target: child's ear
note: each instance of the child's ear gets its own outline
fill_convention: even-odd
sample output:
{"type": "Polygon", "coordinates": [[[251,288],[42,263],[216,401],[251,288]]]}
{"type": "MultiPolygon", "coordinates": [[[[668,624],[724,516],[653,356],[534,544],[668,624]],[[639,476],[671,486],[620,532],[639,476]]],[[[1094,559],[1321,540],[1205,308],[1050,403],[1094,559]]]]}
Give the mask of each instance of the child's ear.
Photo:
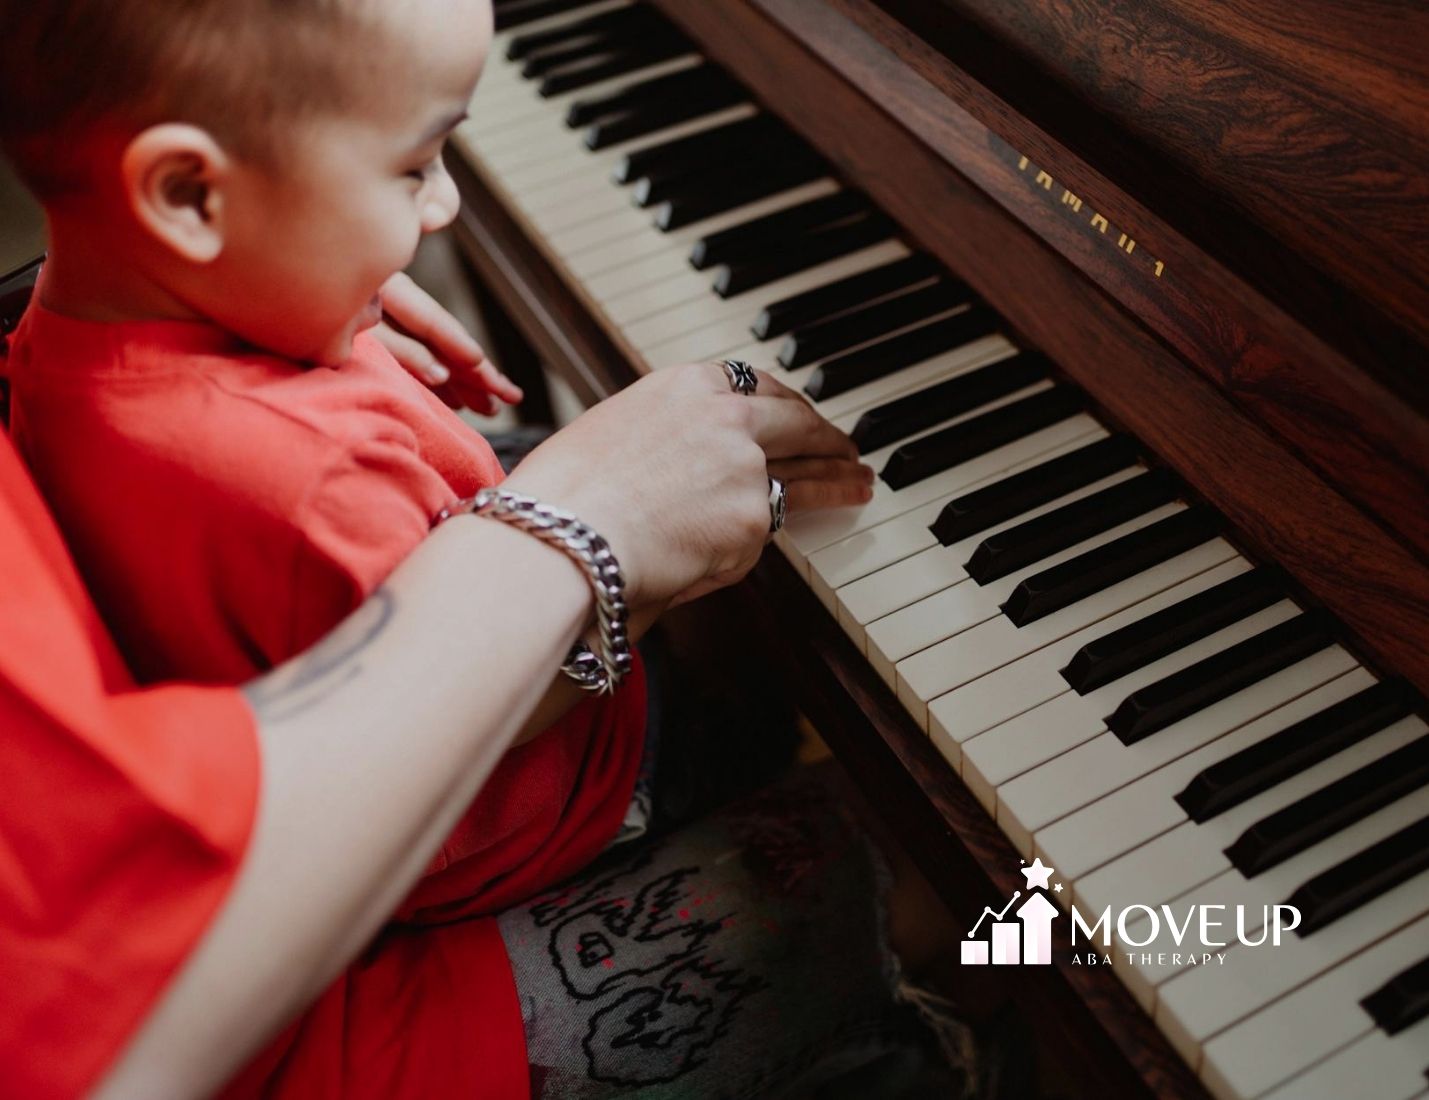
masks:
{"type": "Polygon", "coordinates": [[[122,156],[121,171],[127,200],[135,216],[156,238],[190,262],[209,263],[220,255],[225,240],[224,195],[231,176],[232,160],[206,130],[186,123],[165,123],[148,128],[132,139],[122,156]]]}

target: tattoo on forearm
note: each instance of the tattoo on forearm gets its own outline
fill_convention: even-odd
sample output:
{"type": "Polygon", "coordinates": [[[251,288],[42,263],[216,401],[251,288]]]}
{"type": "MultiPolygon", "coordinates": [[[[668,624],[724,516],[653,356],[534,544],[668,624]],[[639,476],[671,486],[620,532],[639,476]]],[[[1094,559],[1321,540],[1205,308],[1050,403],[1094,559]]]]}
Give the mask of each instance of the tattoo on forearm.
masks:
{"type": "Polygon", "coordinates": [[[387,589],[380,589],[327,636],[304,653],[292,659],[245,687],[243,692],[258,719],[265,723],[276,723],[292,718],[332,696],[338,689],[363,675],[363,654],[374,640],[385,631],[395,612],[395,595],[387,589]]]}

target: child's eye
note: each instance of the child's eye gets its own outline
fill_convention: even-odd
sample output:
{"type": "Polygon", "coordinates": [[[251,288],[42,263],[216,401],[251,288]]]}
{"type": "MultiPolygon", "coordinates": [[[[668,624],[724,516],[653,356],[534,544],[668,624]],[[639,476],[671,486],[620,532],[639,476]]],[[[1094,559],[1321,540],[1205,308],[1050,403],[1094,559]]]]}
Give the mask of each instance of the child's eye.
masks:
{"type": "Polygon", "coordinates": [[[431,176],[434,172],[436,167],[436,160],[428,162],[419,168],[407,171],[405,174],[406,178],[419,182],[425,183],[431,176]]]}

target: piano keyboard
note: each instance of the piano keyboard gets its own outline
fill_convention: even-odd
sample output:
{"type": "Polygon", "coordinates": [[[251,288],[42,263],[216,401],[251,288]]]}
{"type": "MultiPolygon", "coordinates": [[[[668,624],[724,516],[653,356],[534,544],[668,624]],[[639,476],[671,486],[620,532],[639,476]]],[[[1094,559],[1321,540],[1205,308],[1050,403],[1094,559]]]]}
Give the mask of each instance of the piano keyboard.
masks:
{"type": "Polygon", "coordinates": [[[1412,692],[1360,665],[1319,613],[1299,607],[1271,568],[1252,563],[1222,534],[1220,519],[1107,426],[954,275],[898,237],[897,228],[651,10],[621,0],[497,0],[497,39],[457,149],[478,165],[649,370],[700,359],[744,358],[800,389],[826,418],[851,433],[880,478],[866,506],[794,517],[775,541],[1022,854],[1050,864],[1084,913],[1134,904],[1298,905],[1305,924],[1278,948],[1227,947],[1225,966],[1189,967],[1143,963],[1172,948],[1133,925],[1113,949],[1114,969],[1215,1096],[1388,1100],[1429,1095],[1429,735],[1412,692]]]}

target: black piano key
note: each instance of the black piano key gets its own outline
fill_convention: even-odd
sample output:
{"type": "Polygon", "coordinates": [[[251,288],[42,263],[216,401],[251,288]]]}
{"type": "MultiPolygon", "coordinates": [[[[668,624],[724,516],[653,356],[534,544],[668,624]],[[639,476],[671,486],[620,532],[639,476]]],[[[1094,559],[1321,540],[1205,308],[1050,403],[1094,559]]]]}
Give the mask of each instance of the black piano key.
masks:
{"type": "MultiPolygon", "coordinates": [[[[629,40],[621,41],[611,37],[597,35],[579,37],[568,43],[542,50],[527,57],[521,66],[521,77],[526,80],[534,80],[559,70],[597,62],[630,50],[629,40]]],[[[661,37],[672,38],[672,34],[667,33],[661,37]]]]}
{"type": "Polygon", "coordinates": [[[550,73],[543,78],[538,88],[538,95],[545,98],[576,90],[692,52],[692,47],[687,39],[677,35],[662,35],[643,40],[634,46],[604,55],[597,55],[576,64],[550,73]]]}
{"type": "Polygon", "coordinates": [[[930,285],[879,301],[837,317],[818,322],[795,331],[786,338],[775,357],[781,365],[790,369],[808,364],[922,321],[928,320],[971,302],[972,292],[960,280],[944,277],[930,285]]]}
{"type": "Polygon", "coordinates": [[[643,178],[666,179],[685,175],[699,167],[707,167],[735,151],[798,140],[772,116],[761,114],[727,123],[679,138],[654,143],[624,154],[615,165],[613,176],[618,183],[629,183],[643,178]]]}
{"type": "Polygon", "coordinates": [[[1303,938],[1389,891],[1429,868],[1429,818],[1425,818],[1320,874],[1300,887],[1286,902],[1300,910],[1303,919],[1294,931],[1303,938]]]}
{"type": "Polygon", "coordinates": [[[810,233],[780,250],[779,254],[742,257],[726,265],[714,279],[713,288],[720,297],[728,298],[768,284],[777,280],[889,239],[895,232],[893,223],[883,215],[875,212],[866,217],[810,233]]]}
{"type": "Polygon", "coordinates": [[[941,272],[941,267],[930,256],[915,254],[773,303],[765,307],[756,318],[751,330],[758,339],[768,339],[788,332],[795,328],[836,314],[928,280],[941,272]]]}
{"type": "Polygon", "coordinates": [[[495,12],[494,21],[494,31],[499,32],[567,11],[571,11],[591,5],[592,0],[522,0],[522,2],[500,5],[495,12]]]}
{"type": "Polygon", "coordinates": [[[909,437],[940,422],[958,416],[1015,392],[1047,377],[1049,365],[1043,356],[1024,353],[941,382],[867,411],[861,415],[850,436],[861,453],[867,453],[909,437]]]}
{"type": "Polygon", "coordinates": [[[1378,989],[1361,1000],[1360,1004],[1384,1033],[1393,1035],[1429,1016],[1429,958],[1425,958],[1392,978],[1378,989]]]}
{"type": "Polygon", "coordinates": [[[1258,875],[1423,786],[1429,779],[1429,735],[1402,747],[1251,825],[1224,851],[1228,859],[1247,879],[1258,875]]]}
{"type": "Polygon", "coordinates": [[[1083,695],[1269,606],[1281,599],[1284,592],[1278,577],[1272,570],[1256,569],[1230,579],[1084,645],[1060,672],[1071,688],[1083,695]]]}
{"type": "Polygon", "coordinates": [[[979,305],[953,316],[934,321],[875,343],[827,360],[813,371],[803,391],[817,401],[825,400],[996,332],[1001,320],[987,307],[979,305]]]}
{"type": "Polygon", "coordinates": [[[990,535],[977,547],[965,564],[965,570],[976,583],[983,585],[1010,574],[1091,537],[1174,501],[1179,495],[1180,487],[1176,479],[1165,469],[1154,469],[1143,473],[1039,516],[990,535]]]}
{"type": "Polygon", "coordinates": [[[683,101],[711,89],[737,86],[721,71],[707,63],[630,84],[609,95],[596,99],[583,99],[570,104],[564,122],[570,129],[586,126],[610,117],[621,116],[639,109],[673,101],[683,101]]]}
{"type": "Polygon", "coordinates": [[[856,217],[866,216],[872,209],[868,200],[858,192],[844,190],[798,204],[711,234],[694,242],[689,258],[691,267],[701,270],[761,251],[769,252],[782,248],[814,229],[856,217]]]}
{"type": "Polygon", "coordinates": [[[521,73],[522,79],[533,80],[560,71],[572,70],[623,54],[647,51],[662,43],[685,43],[686,49],[690,48],[687,40],[671,25],[648,8],[636,8],[623,24],[603,30],[569,37],[563,41],[529,54],[522,64],[521,73]]]}
{"type": "Polygon", "coordinates": [[[584,135],[583,142],[588,149],[595,151],[656,132],[679,123],[689,121],[740,103],[746,98],[744,91],[731,82],[721,87],[713,86],[681,97],[639,107],[612,119],[605,119],[591,126],[584,135]]]}
{"type": "Polygon", "coordinates": [[[557,27],[513,36],[508,44],[505,57],[513,61],[520,60],[538,51],[565,42],[590,36],[597,36],[628,26],[646,24],[654,22],[650,10],[637,7],[627,7],[571,20],[557,27]]]}
{"type": "MultiPolygon", "coordinates": [[[[686,171],[670,179],[662,190],[668,201],[683,203],[698,201],[730,191],[743,195],[765,186],[762,181],[770,176],[813,163],[822,163],[815,152],[803,142],[790,138],[781,142],[761,144],[754,149],[746,150],[743,155],[747,162],[746,170],[739,173],[711,169],[708,165],[692,172],[686,171]]],[[[637,185],[637,192],[644,190],[637,185]]]]}
{"type": "Polygon", "coordinates": [[[827,174],[827,165],[815,155],[808,154],[770,165],[764,169],[741,174],[701,177],[693,181],[688,190],[669,199],[656,209],[655,225],[663,231],[671,231],[815,180],[827,174]]]}
{"type": "Polygon", "coordinates": [[[1049,389],[943,429],[899,447],[890,457],[879,476],[891,489],[898,490],[1029,435],[1050,425],[1078,414],[1083,409],[1083,396],[1071,386],[1054,386],[1049,389]]]}
{"type": "MultiPolygon", "coordinates": [[[[1130,466],[1137,460],[1135,443],[1127,436],[1111,436],[1043,463],[957,498],[947,504],[929,529],[943,546],[950,546],[963,540],[1130,466]]],[[[1032,358],[1046,365],[1040,356],[1022,353],[1018,360],[1032,358]]]]}
{"type": "Polygon", "coordinates": [[[1209,508],[1193,507],[1156,522],[1022,581],[1000,609],[1015,626],[1022,627],[1185,552],[1215,537],[1220,528],[1220,517],[1209,508]]]}
{"type": "Polygon", "coordinates": [[[1321,614],[1309,611],[1276,626],[1132,694],[1106,720],[1107,727],[1125,744],[1131,745],[1160,730],[1333,644],[1328,622],[1321,614]]]}
{"type": "Polygon", "coordinates": [[[1403,681],[1389,680],[1372,686],[1204,769],[1174,798],[1192,821],[1202,823],[1412,714],[1418,699],[1403,681]]]}

